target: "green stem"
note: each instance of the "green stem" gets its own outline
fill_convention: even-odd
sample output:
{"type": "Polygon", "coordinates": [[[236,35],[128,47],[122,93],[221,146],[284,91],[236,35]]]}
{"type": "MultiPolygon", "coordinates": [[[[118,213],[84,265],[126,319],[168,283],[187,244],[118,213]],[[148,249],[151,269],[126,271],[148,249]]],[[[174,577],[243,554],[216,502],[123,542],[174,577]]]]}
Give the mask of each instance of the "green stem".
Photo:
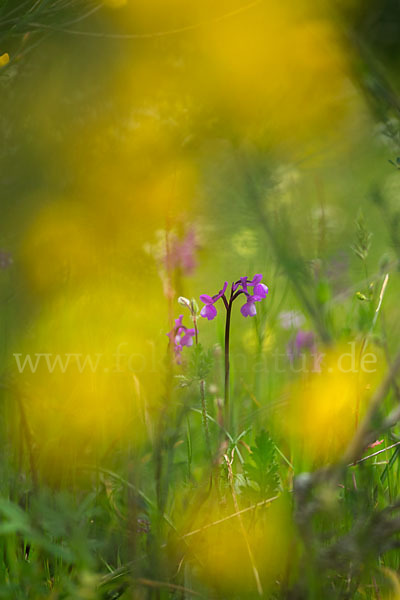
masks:
{"type": "Polygon", "coordinates": [[[202,411],[202,418],[205,438],[207,451],[207,452],[211,460],[212,455],[210,437],[208,424],[207,413],[207,408],[205,396],[205,382],[202,378],[200,381],[200,392],[202,411]]]}
{"type": "Polygon", "coordinates": [[[230,326],[232,303],[232,297],[226,307],[227,312],[226,315],[225,338],[225,369],[224,392],[224,410],[225,414],[224,418],[225,422],[225,426],[229,431],[230,423],[230,387],[229,383],[230,369],[229,348],[230,336],[230,326]]]}

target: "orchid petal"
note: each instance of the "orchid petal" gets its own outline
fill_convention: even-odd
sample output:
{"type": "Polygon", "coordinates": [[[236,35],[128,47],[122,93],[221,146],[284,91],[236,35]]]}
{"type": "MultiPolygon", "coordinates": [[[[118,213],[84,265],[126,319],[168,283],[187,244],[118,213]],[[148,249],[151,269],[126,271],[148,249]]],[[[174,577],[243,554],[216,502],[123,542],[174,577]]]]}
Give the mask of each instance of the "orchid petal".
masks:
{"type": "Polygon", "coordinates": [[[203,303],[208,304],[212,304],[214,302],[213,298],[206,294],[202,294],[204,295],[200,295],[200,299],[203,303]]]}
{"type": "Polygon", "coordinates": [[[179,315],[179,317],[175,319],[175,328],[178,328],[182,326],[183,315],[179,315]]]}
{"type": "Polygon", "coordinates": [[[254,286],[260,283],[263,277],[263,275],[261,274],[256,274],[251,281],[248,282],[248,285],[254,286]]]}
{"type": "Polygon", "coordinates": [[[220,292],[212,297],[213,301],[214,302],[215,302],[224,295],[225,292],[227,288],[228,283],[227,280],[224,284],[223,288],[219,291],[220,292]]]}
{"type": "Polygon", "coordinates": [[[195,330],[193,329],[187,329],[184,335],[181,340],[181,344],[182,346],[186,346],[188,347],[193,345],[193,337],[195,334],[195,330]]]}
{"type": "Polygon", "coordinates": [[[248,280],[247,276],[245,277],[241,277],[240,280],[242,286],[244,291],[248,290],[247,289],[248,280]]]}
{"type": "Polygon", "coordinates": [[[241,282],[239,281],[232,283],[232,291],[235,292],[239,286],[241,282]]]}
{"type": "Polygon", "coordinates": [[[200,313],[201,316],[210,320],[214,319],[217,314],[217,311],[213,304],[206,304],[202,309],[200,313]]]}
{"type": "Polygon", "coordinates": [[[254,301],[248,300],[241,308],[240,310],[241,314],[245,317],[251,316],[255,316],[256,314],[256,309],[254,301]]]}
{"type": "Polygon", "coordinates": [[[265,298],[269,291],[267,286],[266,285],[262,283],[258,283],[258,284],[254,286],[253,294],[262,297],[260,298],[265,298]]]}

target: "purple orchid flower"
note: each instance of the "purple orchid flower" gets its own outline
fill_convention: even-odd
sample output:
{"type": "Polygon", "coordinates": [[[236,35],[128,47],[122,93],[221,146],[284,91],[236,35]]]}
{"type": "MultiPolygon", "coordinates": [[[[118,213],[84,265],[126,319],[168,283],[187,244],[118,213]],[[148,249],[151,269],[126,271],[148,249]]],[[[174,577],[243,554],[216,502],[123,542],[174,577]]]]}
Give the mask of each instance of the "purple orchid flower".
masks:
{"type": "Polygon", "coordinates": [[[316,339],[315,334],[311,331],[303,330],[299,330],[296,334],[290,341],[287,348],[287,353],[290,360],[293,361],[301,355],[304,351],[308,351],[313,355],[316,351],[316,339]]]}
{"type": "MultiPolygon", "coordinates": [[[[244,317],[255,316],[257,311],[255,303],[265,299],[268,293],[268,288],[265,284],[261,283],[262,279],[262,274],[257,274],[250,281],[248,277],[242,277],[231,285],[231,294],[229,302],[232,303],[242,292],[246,297],[246,303],[240,308],[241,313],[244,317]],[[253,287],[253,293],[250,293],[249,288],[253,287]]],[[[200,300],[205,304],[200,313],[201,316],[210,320],[214,319],[217,314],[217,311],[214,305],[218,299],[222,297],[226,307],[228,307],[228,302],[225,296],[225,292],[228,285],[226,281],[223,288],[218,294],[211,296],[204,294],[200,296],[200,300]]]]}
{"type": "Polygon", "coordinates": [[[245,317],[251,316],[255,316],[257,312],[255,303],[267,297],[268,292],[268,288],[265,284],[261,283],[262,278],[262,274],[256,274],[250,282],[247,277],[241,278],[241,284],[244,292],[247,297],[246,303],[242,306],[240,310],[241,314],[245,317]],[[253,295],[248,292],[248,286],[253,287],[253,295]]]}
{"type": "Polygon", "coordinates": [[[214,305],[217,301],[224,295],[228,285],[228,282],[225,282],[223,288],[219,291],[220,292],[212,297],[206,294],[201,295],[200,300],[206,305],[202,309],[200,313],[201,316],[210,320],[214,319],[217,314],[217,311],[214,305]]]}
{"type": "Polygon", "coordinates": [[[169,338],[170,342],[173,346],[175,357],[177,364],[181,364],[181,353],[184,346],[189,347],[193,345],[193,338],[195,335],[195,329],[185,327],[182,323],[183,315],[181,315],[175,320],[175,324],[171,331],[166,334],[169,338]]]}
{"type": "Polygon", "coordinates": [[[246,276],[232,283],[229,298],[225,297],[225,293],[228,285],[226,281],[223,287],[218,293],[213,296],[205,294],[201,295],[200,300],[205,304],[200,313],[203,318],[212,320],[217,316],[217,310],[214,305],[221,297],[226,310],[225,335],[225,373],[224,400],[225,422],[229,427],[230,415],[230,389],[229,380],[230,368],[229,349],[231,313],[233,302],[243,293],[246,298],[246,302],[241,308],[241,314],[245,317],[256,315],[256,303],[266,298],[268,291],[268,287],[262,283],[262,274],[257,274],[251,280],[246,276]]]}
{"type": "Polygon", "coordinates": [[[246,302],[240,309],[241,314],[245,317],[251,316],[255,316],[257,314],[255,302],[260,300],[259,296],[249,295],[248,294],[246,302]]]}

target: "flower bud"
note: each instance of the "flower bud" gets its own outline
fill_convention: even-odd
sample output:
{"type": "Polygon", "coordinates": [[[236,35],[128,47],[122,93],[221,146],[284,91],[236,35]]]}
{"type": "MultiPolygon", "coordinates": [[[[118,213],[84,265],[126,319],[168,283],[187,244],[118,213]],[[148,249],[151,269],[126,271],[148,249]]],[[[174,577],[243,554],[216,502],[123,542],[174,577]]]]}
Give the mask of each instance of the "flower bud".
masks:
{"type": "Polygon", "coordinates": [[[179,304],[188,308],[191,309],[191,305],[190,300],[182,296],[180,296],[177,301],[178,301],[179,304]]]}

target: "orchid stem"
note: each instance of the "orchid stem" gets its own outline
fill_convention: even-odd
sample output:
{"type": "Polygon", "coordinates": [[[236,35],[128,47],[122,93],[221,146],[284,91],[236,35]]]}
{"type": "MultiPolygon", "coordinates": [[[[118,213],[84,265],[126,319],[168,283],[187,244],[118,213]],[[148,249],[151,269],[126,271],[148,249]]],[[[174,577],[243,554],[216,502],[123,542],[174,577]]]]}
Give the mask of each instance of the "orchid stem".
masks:
{"type": "Polygon", "coordinates": [[[226,315],[225,338],[225,370],[224,393],[224,404],[225,422],[225,426],[229,431],[230,423],[230,383],[229,379],[230,375],[230,362],[229,353],[230,331],[230,326],[232,303],[232,297],[226,307],[227,312],[226,315]]]}

